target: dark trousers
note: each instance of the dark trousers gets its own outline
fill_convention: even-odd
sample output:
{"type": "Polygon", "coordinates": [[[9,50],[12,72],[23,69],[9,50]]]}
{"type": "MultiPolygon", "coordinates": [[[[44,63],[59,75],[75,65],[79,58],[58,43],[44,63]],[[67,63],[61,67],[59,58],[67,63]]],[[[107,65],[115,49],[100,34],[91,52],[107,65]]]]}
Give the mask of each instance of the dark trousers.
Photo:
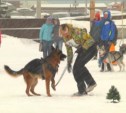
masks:
{"type": "Polygon", "coordinates": [[[52,42],[53,41],[47,41],[43,40],[42,42],[43,54],[43,58],[47,58],[45,57],[49,56],[49,54],[53,51],[51,50],[52,42]]]}
{"type": "MultiPolygon", "coordinates": [[[[111,71],[111,67],[109,63],[107,63],[107,70],[110,71],[111,71]]],[[[104,68],[104,63],[102,63],[101,71],[105,71],[104,68]]]]}
{"type": "Polygon", "coordinates": [[[78,90],[81,94],[82,93],[84,92],[86,88],[86,84],[89,85],[95,84],[96,83],[91,74],[85,66],[85,64],[89,62],[94,56],[97,50],[95,45],[94,45],[91,47],[86,51],[84,53],[83,51],[79,53],[78,54],[78,55],[74,64],[73,68],[73,72],[74,78],[77,83],[78,90]]]}

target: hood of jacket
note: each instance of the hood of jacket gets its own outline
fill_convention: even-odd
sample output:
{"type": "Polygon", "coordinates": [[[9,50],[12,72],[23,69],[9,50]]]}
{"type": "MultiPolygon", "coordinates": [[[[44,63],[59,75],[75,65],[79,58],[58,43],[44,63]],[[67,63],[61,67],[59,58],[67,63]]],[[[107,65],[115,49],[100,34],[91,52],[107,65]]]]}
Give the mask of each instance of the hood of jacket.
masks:
{"type": "MultiPolygon", "coordinates": [[[[104,12],[103,10],[103,15],[106,13],[108,13],[108,18],[107,16],[106,20],[110,20],[111,18],[111,12],[109,10],[105,10],[104,12]]],[[[105,18],[104,17],[104,19],[105,19],[105,18]]]]}

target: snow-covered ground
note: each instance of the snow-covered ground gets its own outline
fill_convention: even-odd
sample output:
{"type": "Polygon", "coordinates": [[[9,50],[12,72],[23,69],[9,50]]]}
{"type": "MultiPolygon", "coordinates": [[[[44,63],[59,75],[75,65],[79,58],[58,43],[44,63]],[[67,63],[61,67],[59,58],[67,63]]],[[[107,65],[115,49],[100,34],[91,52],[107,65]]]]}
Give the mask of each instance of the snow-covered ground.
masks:
{"type": "MultiPolygon", "coordinates": [[[[17,70],[21,69],[24,65],[30,61],[35,58],[40,58],[42,55],[42,53],[38,51],[38,43],[35,42],[31,40],[25,39],[14,38],[14,37],[4,35],[2,40],[2,44],[0,50],[0,113],[126,113],[126,87],[125,89],[126,83],[126,71],[122,72],[118,72],[119,68],[115,65],[115,72],[100,72],[98,66],[97,60],[92,60],[86,65],[92,74],[97,83],[97,87],[91,92],[86,96],[78,97],[72,97],[73,92],[74,93],[78,91],[77,90],[76,84],[73,77],[71,73],[66,72],[60,83],[57,85],[55,93],[51,88],[51,91],[52,97],[48,97],[46,96],[45,87],[45,81],[39,80],[39,82],[36,88],[36,92],[43,94],[40,96],[34,96],[30,97],[26,96],[25,91],[26,86],[23,79],[23,75],[17,78],[13,78],[8,75],[4,70],[3,67],[5,64],[10,66],[13,70],[17,70]],[[121,100],[119,103],[115,104],[111,103],[110,101],[106,99],[106,96],[109,90],[112,85],[114,85],[118,90],[121,96],[121,100]]],[[[61,64],[59,68],[59,71],[56,76],[56,82],[57,82],[66,64],[66,60],[61,63],[61,64]]],[[[66,52],[65,47],[63,45],[63,49],[66,54],[66,52]]],[[[126,58],[124,59],[125,63],[126,63],[126,58]]]]}

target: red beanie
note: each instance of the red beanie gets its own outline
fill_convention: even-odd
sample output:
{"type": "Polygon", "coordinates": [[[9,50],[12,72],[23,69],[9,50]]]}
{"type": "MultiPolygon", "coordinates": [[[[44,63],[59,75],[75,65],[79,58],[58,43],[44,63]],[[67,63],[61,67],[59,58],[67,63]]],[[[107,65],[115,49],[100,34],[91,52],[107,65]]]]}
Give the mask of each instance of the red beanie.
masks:
{"type": "Polygon", "coordinates": [[[96,12],[95,15],[95,20],[97,17],[98,22],[100,19],[101,21],[100,12],[96,12]]]}

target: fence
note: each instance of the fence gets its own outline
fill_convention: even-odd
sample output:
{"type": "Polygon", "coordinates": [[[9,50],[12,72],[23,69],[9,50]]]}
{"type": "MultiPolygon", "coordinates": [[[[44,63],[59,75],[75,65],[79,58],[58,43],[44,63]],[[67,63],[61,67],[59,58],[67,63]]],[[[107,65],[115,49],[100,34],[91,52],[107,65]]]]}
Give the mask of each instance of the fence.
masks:
{"type": "Polygon", "coordinates": [[[40,27],[41,27],[44,22],[45,24],[45,19],[0,19],[0,29],[2,32],[2,34],[6,34],[8,35],[17,37],[22,38],[31,38],[29,39],[37,38],[39,37],[39,33],[40,27]]]}
{"type": "MultiPolygon", "coordinates": [[[[39,38],[39,33],[40,27],[41,27],[44,22],[45,24],[45,19],[0,19],[0,29],[2,32],[2,34],[6,34],[8,35],[17,37],[22,38],[26,38],[35,39],[39,38]]],[[[118,32],[119,30],[118,38],[122,38],[122,28],[121,26],[118,26],[118,32]]],[[[126,38],[126,28],[124,25],[123,32],[124,30],[123,35],[124,37],[123,38],[126,38]]],[[[76,18],[75,20],[77,20],[76,18]]],[[[81,22],[80,20],[79,22],[81,22]]],[[[74,23],[75,25],[75,22],[74,23]]],[[[82,24],[83,26],[83,23],[82,24]]]]}

